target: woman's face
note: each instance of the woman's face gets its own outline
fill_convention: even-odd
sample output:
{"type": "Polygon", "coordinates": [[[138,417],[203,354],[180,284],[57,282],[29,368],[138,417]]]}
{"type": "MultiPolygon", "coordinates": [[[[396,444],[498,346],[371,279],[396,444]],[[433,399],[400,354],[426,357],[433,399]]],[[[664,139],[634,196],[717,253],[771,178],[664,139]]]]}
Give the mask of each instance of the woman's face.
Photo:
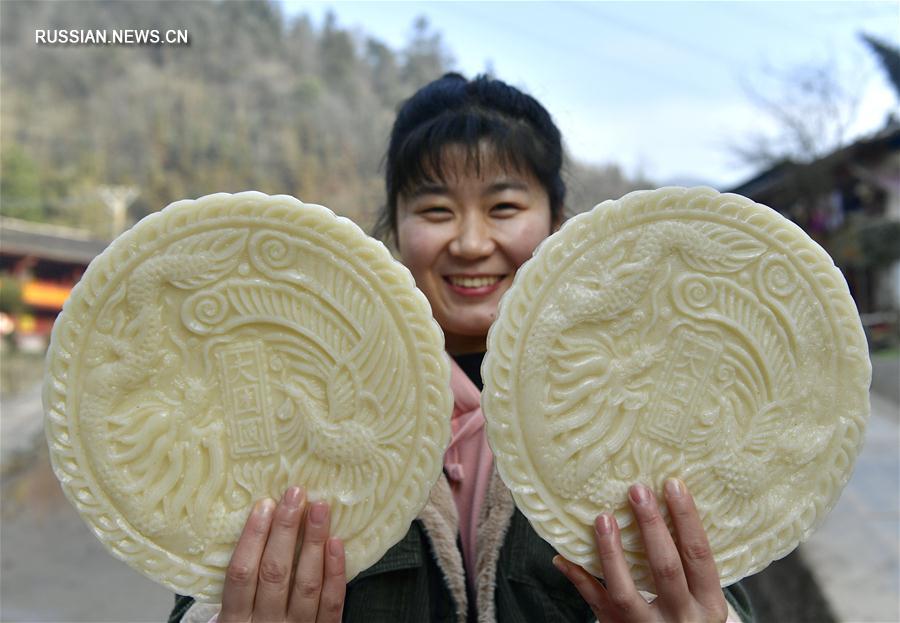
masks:
{"type": "Polygon", "coordinates": [[[480,172],[476,173],[473,166],[466,167],[466,152],[463,148],[451,147],[445,151],[443,159],[446,183],[424,184],[397,198],[397,243],[402,262],[410,269],[418,286],[430,301],[434,316],[444,331],[447,349],[451,354],[484,351],[488,329],[496,316],[500,297],[509,289],[516,271],[531,255],[537,245],[556,227],[552,222],[548,196],[544,188],[531,174],[501,168],[487,150],[482,151],[480,172]]]}

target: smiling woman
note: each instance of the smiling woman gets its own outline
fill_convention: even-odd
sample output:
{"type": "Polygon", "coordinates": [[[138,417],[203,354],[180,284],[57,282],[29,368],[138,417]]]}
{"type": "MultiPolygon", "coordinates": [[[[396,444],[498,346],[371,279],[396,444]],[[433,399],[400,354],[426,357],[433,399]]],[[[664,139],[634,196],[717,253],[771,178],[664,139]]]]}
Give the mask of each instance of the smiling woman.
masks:
{"type": "Polygon", "coordinates": [[[386,238],[393,237],[402,259],[431,303],[434,314],[444,331],[448,350],[452,354],[484,352],[487,329],[493,321],[501,295],[510,287],[516,269],[530,257],[537,244],[555,230],[561,221],[566,188],[561,177],[562,154],[561,135],[547,111],[533,98],[496,80],[480,79],[468,83],[459,74],[450,74],[428,85],[406,103],[395,122],[388,151],[386,174],[387,204],[379,217],[375,233],[386,238]]]}
{"type": "Polygon", "coordinates": [[[444,183],[423,183],[400,196],[397,208],[397,245],[402,261],[411,271],[417,284],[430,301],[434,315],[444,330],[447,350],[452,354],[484,351],[487,331],[495,317],[500,298],[509,288],[516,271],[531,255],[536,245],[550,234],[557,220],[552,216],[547,193],[531,173],[505,169],[498,164],[494,147],[482,143],[479,147],[480,170],[476,171],[464,148],[457,145],[447,147],[443,157],[445,165],[444,183]]]}
{"type": "MultiPolygon", "coordinates": [[[[629,498],[655,567],[672,566],[671,580],[658,585],[659,598],[650,606],[639,596],[626,570],[617,526],[606,516],[597,517],[596,539],[607,580],[605,588],[578,566],[557,557],[510,502],[510,493],[496,475],[480,408],[481,367],[488,332],[496,319],[501,298],[511,287],[517,271],[562,223],[565,186],[561,178],[562,159],[561,136],[549,114],[536,99],[502,82],[483,77],[470,81],[450,73],[420,90],[402,106],[392,131],[386,166],[387,200],[375,232],[394,241],[401,258],[428,299],[445,337],[445,345],[454,362],[451,383],[455,398],[451,444],[445,456],[445,475],[434,490],[448,483],[455,508],[447,509],[451,525],[450,542],[461,544],[461,562],[436,547],[433,556],[448,579],[448,569],[459,569],[466,589],[462,594],[447,582],[459,621],[532,621],[538,612],[547,621],[725,620],[728,611],[712,558],[700,556],[681,565],[679,547],[708,551],[706,537],[691,499],[682,482],[673,480],[665,496],[671,515],[679,517],[676,548],[648,488],[632,486],[629,498]]],[[[357,595],[365,590],[361,584],[348,590],[346,614],[355,613],[357,595]]],[[[420,620],[440,620],[432,608],[418,609],[420,620]]],[[[424,529],[433,541],[441,535],[425,522],[424,529]]],[[[728,588],[725,594],[733,598],[741,589],[728,588]]],[[[399,590],[399,578],[394,576],[392,590],[399,590]]]]}

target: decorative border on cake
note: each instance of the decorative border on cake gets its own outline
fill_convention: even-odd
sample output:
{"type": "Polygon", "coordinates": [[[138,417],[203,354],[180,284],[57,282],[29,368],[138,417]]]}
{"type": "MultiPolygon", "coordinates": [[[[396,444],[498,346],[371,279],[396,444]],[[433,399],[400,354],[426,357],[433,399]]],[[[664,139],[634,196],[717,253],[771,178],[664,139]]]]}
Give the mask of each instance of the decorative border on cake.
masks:
{"type": "Polygon", "coordinates": [[[160,212],[149,215],[118,238],[93,261],[65,304],[54,326],[47,355],[42,396],[45,414],[44,424],[52,466],[64,493],[97,537],[113,555],[149,577],[176,592],[193,596],[200,601],[214,602],[220,600],[224,574],[166,552],[138,533],[120,514],[108,511],[113,507],[89,470],[79,468],[80,440],[71,434],[72,425],[66,407],[70,361],[76,356],[82,328],[77,320],[89,312],[106,284],[118,274],[115,268],[124,265],[141,252],[142,245],[213,217],[264,217],[314,229],[324,235],[338,234],[355,239],[353,251],[360,262],[377,274],[390,294],[404,313],[417,350],[420,370],[425,382],[423,402],[427,410],[422,416],[426,434],[419,441],[415,461],[407,471],[398,497],[408,503],[395,506],[369,537],[382,545],[371,561],[348,562],[348,580],[374,562],[406,534],[409,525],[428,501],[428,496],[443,467],[443,453],[449,441],[453,399],[449,388],[450,368],[444,348],[443,334],[423,293],[417,289],[410,271],[392,257],[384,244],[366,235],[356,224],[321,205],[306,204],[288,195],[269,196],[253,190],[236,194],[219,193],[172,203],[160,212]]]}
{"type": "MultiPolygon", "coordinates": [[[[860,406],[855,412],[846,414],[846,429],[832,469],[817,481],[817,487],[808,504],[777,537],[782,546],[762,553],[759,546],[746,548],[742,555],[725,561],[717,560],[722,586],[729,585],[768,566],[772,561],[784,557],[810,536],[837,502],[839,495],[851,476],[853,464],[861,448],[869,407],[868,387],[871,380],[871,367],[866,340],[858,314],[844,278],[828,254],[795,224],[768,207],[736,194],[722,194],[710,188],[665,187],[656,190],[632,192],[617,200],[608,200],[564,223],[560,230],[541,243],[530,260],[519,269],[510,288],[500,302],[498,315],[487,336],[488,353],[481,368],[485,387],[482,398],[487,433],[499,474],[512,493],[516,504],[540,536],[553,545],[562,555],[598,576],[602,574],[590,526],[586,526],[581,535],[573,533],[540,496],[533,483],[533,467],[519,452],[517,441],[519,435],[511,392],[516,372],[511,366],[511,358],[524,331],[523,321],[534,307],[535,299],[549,276],[555,275],[562,260],[571,256],[573,248],[592,236],[591,229],[613,229],[644,214],[654,214],[670,209],[688,209],[709,211],[749,224],[788,247],[809,270],[827,293],[840,318],[839,329],[847,345],[844,356],[859,363],[860,377],[847,382],[849,387],[858,388],[858,396],[850,402],[860,406]]],[[[638,588],[652,591],[652,581],[648,574],[636,577],[638,588]]]]}

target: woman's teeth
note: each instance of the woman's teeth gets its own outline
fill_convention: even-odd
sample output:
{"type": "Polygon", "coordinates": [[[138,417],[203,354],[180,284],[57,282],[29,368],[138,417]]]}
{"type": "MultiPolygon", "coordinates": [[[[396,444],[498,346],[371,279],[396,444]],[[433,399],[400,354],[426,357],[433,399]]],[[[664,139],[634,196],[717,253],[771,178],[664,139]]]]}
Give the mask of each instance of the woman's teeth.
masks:
{"type": "Polygon", "coordinates": [[[501,276],[460,277],[458,276],[449,276],[448,278],[451,284],[455,286],[467,288],[477,288],[489,286],[494,284],[501,280],[501,276]]]}

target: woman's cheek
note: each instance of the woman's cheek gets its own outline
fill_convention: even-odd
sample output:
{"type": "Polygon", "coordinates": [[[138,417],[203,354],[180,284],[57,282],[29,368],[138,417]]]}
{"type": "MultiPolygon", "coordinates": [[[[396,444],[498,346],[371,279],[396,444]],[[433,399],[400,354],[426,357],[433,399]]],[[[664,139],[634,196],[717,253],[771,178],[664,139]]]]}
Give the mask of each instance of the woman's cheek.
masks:
{"type": "Polygon", "coordinates": [[[432,238],[424,228],[410,227],[399,227],[398,232],[398,246],[402,263],[408,267],[415,276],[418,269],[426,268],[433,263],[435,253],[433,249],[434,245],[432,238]]]}
{"type": "Polygon", "coordinates": [[[517,268],[531,258],[536,247],[545,239],[550,235],[550,229],[548,224],[542,222],[524,224],[515,234],[510,240],[509,254],[515,263],[517,268]]]}

